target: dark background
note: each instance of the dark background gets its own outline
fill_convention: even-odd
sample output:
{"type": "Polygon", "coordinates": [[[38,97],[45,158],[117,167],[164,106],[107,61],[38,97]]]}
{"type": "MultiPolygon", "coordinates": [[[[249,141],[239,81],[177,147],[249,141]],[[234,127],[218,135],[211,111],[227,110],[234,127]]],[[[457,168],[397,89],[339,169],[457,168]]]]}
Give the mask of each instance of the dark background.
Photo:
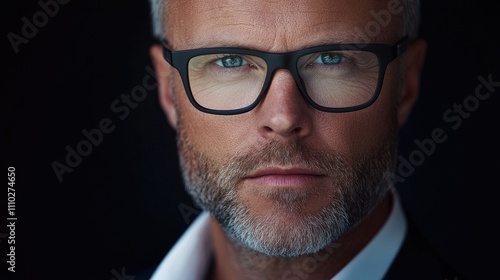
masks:
{"type": "MultiPolygon", "coordinates": [[[[7,37],[10,32],[22,35],[23,16],[33,23],[33,15],[42,10],[37,1],[3,1],[1,5],[1,115],[1,158],[4,177],[1,197],[0,248],[0,279],[6,279],[7,230],[4,226],[7,197],[7,166],[16,167],[16,279],[116,279],[120,275],[138,276],[140,271],[157,265],[198,212],[190,198],[184,193],[178,169],[174,132],[168,125],[159,105],[155,88],[147,91],[147,97],[125,116],[123,111],[116,113],[111,107],[123,94],[130,95],[134,88],[144,85],[143,78],[150,74],[145,68],[152,67],[147,49],[154,42],[150,32],[149,7],[148,1],[82,1],[74,0],[60,7],[25,45],[20,43],[17,55],[7,37]],[[60,183],[51,166],[54,161],[65,164],[68,146],[74,149],[86,138],[82,131],[96,129],[104,118],[109,118],[115,128],[111,133],[104,134],[101,142],[69,173],[64,174],[60,183]],[[192,212],[183,217],[180,209],[192,212]]],[[[498,219],[498,181],[496,176],[500,169],[498,158],[498,111],[500,86],[485,100],[479,102],[456,130],[442,117],[446,111],[467,100],[471,102],[481,76],[500,82],[499,63],[499,40],[500,16],[495,6],[487,1],[462,1],[424,1],[421,34],[428,42],[428,53],[422,80],[421,94],[408,125],[401,132],[400,156],[407,159],[419,148],[414,141],[431,137],[433,129],[443,129],[448,137],[397,186],[411,213],[441,253],[470,279],[495,278],[498,230],[494,229],[498,219]]]]}

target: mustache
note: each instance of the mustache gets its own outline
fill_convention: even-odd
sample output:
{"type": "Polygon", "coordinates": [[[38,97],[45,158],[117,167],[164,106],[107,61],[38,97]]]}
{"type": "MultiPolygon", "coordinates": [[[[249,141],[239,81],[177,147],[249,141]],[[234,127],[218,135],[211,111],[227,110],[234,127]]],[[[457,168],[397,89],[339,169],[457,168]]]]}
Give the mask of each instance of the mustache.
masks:
{"type": "Polygon", "coordinates": [[[348,158],[336,152],[330,151],[324,151],[296,142],[283,142],[273,141],[262,145],[256,146],[243,152],[238,152],[233,156],[228,158],[227,162],[223,165],[223,169],[228,170],[232,169],[240,177],[246,177],[260,169],[268,167],[272,167],[281,166],[285,167],[290,166],[299,166],[313,170],[323,174],[335,172],[336,173],[343,173],[339,171],[345,170],[349,167],[348,158]]]}

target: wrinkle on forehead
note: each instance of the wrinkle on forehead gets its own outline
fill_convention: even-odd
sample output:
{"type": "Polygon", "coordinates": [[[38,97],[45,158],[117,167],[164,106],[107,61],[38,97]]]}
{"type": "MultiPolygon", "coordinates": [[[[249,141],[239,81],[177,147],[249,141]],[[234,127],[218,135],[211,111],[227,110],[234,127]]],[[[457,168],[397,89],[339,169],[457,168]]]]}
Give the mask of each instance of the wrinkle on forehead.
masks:
{"type": "MultiPolygon", "coordinates": [[[[353,31],[354,27],[362,28],[368,21],[373,20],[370,11],[377,11],[386,7],[386,1],[327,0],[319,1],[304,1],[284,0],[276,1],[222,0],[201,1],[193,0],[178,0],[174,6],[167,14],[167,24],[170,28],[168,33],[170,41],[175,50],[176,46],[183,49],[189,48],[212,47],[242,47],[253,48],[268,51],[283,52],[321,44],[334,43],[354,43],[361,42],[360,35],[353,31]]],[[[381,40],[383,35],[371,39],[375,42],[381,40]]]]}

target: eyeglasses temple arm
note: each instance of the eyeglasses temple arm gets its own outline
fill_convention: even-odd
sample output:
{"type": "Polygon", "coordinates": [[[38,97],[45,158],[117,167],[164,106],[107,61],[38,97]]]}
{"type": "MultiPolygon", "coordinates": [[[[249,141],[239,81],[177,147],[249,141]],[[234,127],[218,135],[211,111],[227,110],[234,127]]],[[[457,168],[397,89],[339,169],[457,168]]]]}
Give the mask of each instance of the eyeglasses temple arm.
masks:
{"type": "Polygon", "coordinates": [[[162,45],[164,59],[170,64],[172,64],[172,52],[167,46],[167,42],[163,42],[162,45]]]}
{"type": "Polygon", "coordinates": [[[408,46],[410,41],[408,37],[403,37],[399,42],[394,45],[394,57],[398,57],[405,52],[408,46]]]}

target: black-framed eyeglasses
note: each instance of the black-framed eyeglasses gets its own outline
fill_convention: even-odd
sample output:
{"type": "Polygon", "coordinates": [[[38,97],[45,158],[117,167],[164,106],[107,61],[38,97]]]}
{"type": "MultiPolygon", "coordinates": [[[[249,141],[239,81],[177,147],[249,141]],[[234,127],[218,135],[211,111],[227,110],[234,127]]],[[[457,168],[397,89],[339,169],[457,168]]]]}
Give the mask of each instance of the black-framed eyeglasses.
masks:
{"type": "Polygon", "coordinates": [[[238,114],[250,111],[257,106],[266,93],[271,82],[273,74],[277,69],[289,69],[302,95],[309,104],[319,110],[327,112],[348,112],[366,108],[375,102],[381,91],[387,65],[406,50],[409,41],[406,37],[394,44],[367,44],[360,46],[356,44],[338,44],[312,47],[287,53],[273,53],[241,48],[206,48],[172,51],[164,43],[163,52],[165,60],[179,71],[188,97],[193,106],[206,113],[225,115],[238,114]]]}

